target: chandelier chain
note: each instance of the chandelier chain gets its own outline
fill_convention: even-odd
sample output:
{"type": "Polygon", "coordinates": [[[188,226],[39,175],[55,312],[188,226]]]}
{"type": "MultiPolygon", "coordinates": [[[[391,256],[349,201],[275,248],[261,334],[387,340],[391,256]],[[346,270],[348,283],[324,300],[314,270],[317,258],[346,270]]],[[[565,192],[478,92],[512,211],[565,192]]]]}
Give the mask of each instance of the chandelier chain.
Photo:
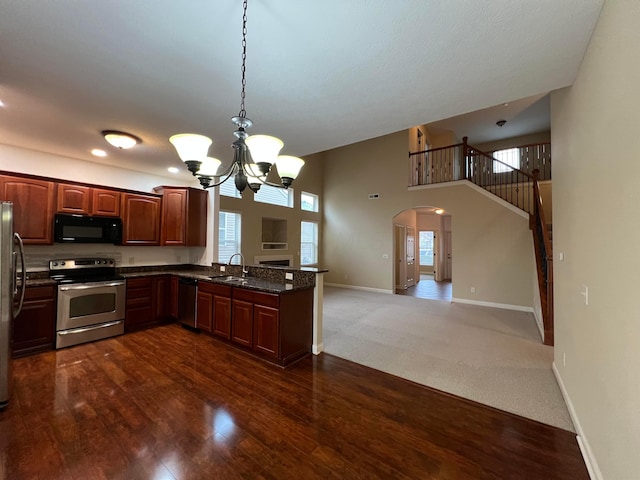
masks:
{"type": "Polygon", "coordinates": [[[246,79],[245,75],[246,69],[246,42],[247,26],[246,28],[247,20],[247,0],[244,0],[243,5],[243,18],[242,41],[242,64],[241,68],[242,78],[241,103],[240,108],[239,117],[246,118],[245,101],[245,95],[246,79]]]}

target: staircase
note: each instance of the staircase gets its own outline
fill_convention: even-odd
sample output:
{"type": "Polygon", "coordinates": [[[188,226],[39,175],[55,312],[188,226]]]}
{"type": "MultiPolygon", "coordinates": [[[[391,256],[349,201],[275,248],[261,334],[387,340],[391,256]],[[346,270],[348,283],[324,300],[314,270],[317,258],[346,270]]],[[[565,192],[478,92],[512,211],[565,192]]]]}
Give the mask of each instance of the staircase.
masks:
{"type": "Polygon", "coordinates": [[[467,137],[463,137],[463,143],[409,154],[410,166],[409,186],[424,185],[454,181],[467,180],[495,195],[525,212],[529,215],[529,223],[533,236],[544,331],[543,342],[547,345],[554,345],[553,312],[552,225],[545,220],[539,185],[539,179],[551,179],[551,165],[550,144],[546,143],[518,147],[519,153],[518,164],[522,170],[499,160],[467,144],[467,137]]]}

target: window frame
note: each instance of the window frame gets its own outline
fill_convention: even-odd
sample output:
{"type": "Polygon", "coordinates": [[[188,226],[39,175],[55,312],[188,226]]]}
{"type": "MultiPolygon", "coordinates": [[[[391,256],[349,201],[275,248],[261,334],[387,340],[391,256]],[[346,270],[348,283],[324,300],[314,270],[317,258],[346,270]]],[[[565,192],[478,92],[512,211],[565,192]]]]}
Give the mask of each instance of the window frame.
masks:
{"type": "MultiPolygon", "coordinates": [[[[226,263],[233,253],[241,252],[242,238],[242,213],[240,212],[225,210],[220,210],[218,213],[218,248],[217,257],[218,263],[226,263]],[[235,251],[224,260],[221,256],[223,241],[221,234],[224,230],[226,234],[227,228],[226,222],[223,230],[221,215],[232,215],[236,216],[235,235],[235,251]]],[[[224,242],[226,248],[227,239],[225,237],[224,242]]]]}
{"type": "Polygon", "coordinates": [[[300,241],[300,266],[313,266],[318,264],[319,260],[319,222],[304,220],[302,220],[300,224],[301,228],[300,241]],[[314,238],[312,242],[304,241],[303,236],[304,228],[304,224],[314,225],[314,238]],[[314,256],[313,261],[308,263],[303,262],[303,253],[305,250],[305,246],[310,246],[312,247],[314,256]]]}
{"type": "Polygon", "coordinates": [[[301,191],[300,202],[300,210],[305,211],[317,213],[319,212],[319,195],[304,191],[301,191]],[[313,209],[310,209],[304,208],[304,204],[303,199],[304,196],[308,196],[313,198],[314,200],[312,206],[313,204],[313,209]]]}

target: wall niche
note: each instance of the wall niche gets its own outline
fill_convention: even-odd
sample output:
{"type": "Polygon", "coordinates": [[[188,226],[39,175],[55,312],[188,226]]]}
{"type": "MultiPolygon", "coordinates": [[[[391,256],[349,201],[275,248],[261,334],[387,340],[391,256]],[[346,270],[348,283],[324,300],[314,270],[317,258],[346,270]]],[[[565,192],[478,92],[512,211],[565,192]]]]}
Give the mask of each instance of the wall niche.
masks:
{"type": "Polygon", "coordinates": [[[264,217],[262,219],[262,250],[288,250],[287,235],[287,220],[264,217]]]}

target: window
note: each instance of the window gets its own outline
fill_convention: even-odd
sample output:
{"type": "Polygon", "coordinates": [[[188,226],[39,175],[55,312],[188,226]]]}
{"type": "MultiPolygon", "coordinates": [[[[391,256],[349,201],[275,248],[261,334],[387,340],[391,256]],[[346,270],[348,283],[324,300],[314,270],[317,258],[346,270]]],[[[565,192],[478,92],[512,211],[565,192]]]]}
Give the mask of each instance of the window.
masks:
{"type": "Polygon", "coordinates": [[[434,231],[419,231],[419,266],[433,266],[433,245],[434,231]]]}
{"type": "Polygon", "coordinates": [[[241,251],[241,214],[229,212],[219,211],[219,242],[218,263],[226,263],[233,254],[241,251]]]}
{"type": "Polygon", "coordinates": [[[301,224],[301,249],[300,253],[301,257],[301,266],[318,264],[318,224],[314,222],[307,222],[303,221],[301,224]]]}
{"type": "Polygon", "coordinates": [[[275,187],[267,185],[262,185],[259,191],[254,194],[254,200],[259,202],[293,208],[293,190],[275,187]]]}
{"type": "Polygon", "coordinates": [[[305,192],[301,192],[301,209],[306,211],[319,212],[318,205],[318,196],[310,193],[305,192]]]}
{"type": "Polygon", "coordinates": [[[219,186],[219,191],[220,195],[236,198],[241,198],[240,192],[236,189],[235,184],[235,177],[230,177],[229,179],[219,186]]]}
{"type": "Polygon", "coordinates": [[[503,163],[493,162],[494,163],[493,167],[494,173],[501,173],[510,172],[513,170],[506,165],[508,165],[516,169],[520,169],[520,155],[519,148],[513,148],[509,149],[501,150],[493,152],[493,157],[503,163]]]}

